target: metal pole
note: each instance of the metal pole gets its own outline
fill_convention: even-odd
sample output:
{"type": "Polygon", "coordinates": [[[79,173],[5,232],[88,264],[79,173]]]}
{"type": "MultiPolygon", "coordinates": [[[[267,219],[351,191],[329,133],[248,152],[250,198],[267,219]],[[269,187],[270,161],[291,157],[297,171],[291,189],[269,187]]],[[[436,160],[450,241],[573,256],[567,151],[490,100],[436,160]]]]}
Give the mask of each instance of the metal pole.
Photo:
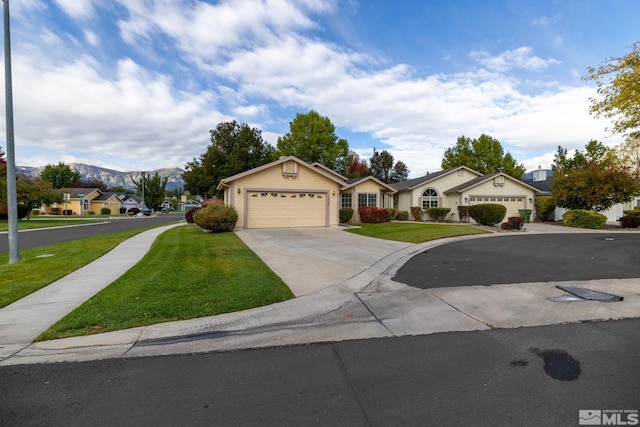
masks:
{"type": "Polygon", "coordinates": [[[14,145],[13,110],[11,68],[10,33],[9,10],[9,0],[3,0],[4,4],[4,43],[5,65],[6,128],[7,158],[7,192],[8,226],[9,262],[12,263],[20,261],[20,257],[18,241],[17,201],[16,178],[15,154],[14,145]]]}

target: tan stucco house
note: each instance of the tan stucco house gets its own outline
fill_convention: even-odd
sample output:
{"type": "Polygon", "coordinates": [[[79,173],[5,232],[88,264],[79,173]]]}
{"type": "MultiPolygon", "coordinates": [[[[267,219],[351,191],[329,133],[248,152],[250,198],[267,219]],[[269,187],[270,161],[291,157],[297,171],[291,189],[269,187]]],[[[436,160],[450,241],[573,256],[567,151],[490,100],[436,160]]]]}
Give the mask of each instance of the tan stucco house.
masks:
{"type": "Polygon", "coordinates": [[[43,205],[41,208],[41,213],[46,214],[50,214],[57,210],[60,214],[65,210],[71,211],[72,215],[84,215],[93,212],[99,215],[102,208],[109,208],[113,214],[119,213],[119,209],[123,203],[122,199],[115,193],[109,192],[104,192],[97,188],[62,188],[58,190],[63,196],[67,194],[69,199],[60,203],[56,203],[49,205],[43,205]]]}
{"type": "MultiPolygon", "coordinates": [[[[458,206],[467,206],[484,203],[494,203],[504,205],[507,209],[506,218],[519,215],[519,209],[532,209],[535,196],[540,190],[520,180],[514,178],[504,173],[497,173],[485,175],[464,166],[459,166],[430,174],[425,176],[390,185],[397,191],[395,198],[395,207],[400,210],[410,211],[411,206],[417,206],[425,209],[431,207],[443,207],[452,209],[445,220],[458,221],[458,206]]],[[[430,219],[425,215],[424,219],[430,219]]]]}
{"type": "Polygon", "coordinates": [[[384,194],[395,193],[394,189],[373,178],[368,177],[352,181],[318,163],[309,164],[293,156],[287,156],[267,164],[221,180],[217,188],[224,191],[224,203],[235,207],[239,215],[236,227],[243,228],[309,227],[314,226],[334,226],[339,224],[339,210],[343,207],[350,207],[357,211],[358,200],[365,202],[370,206],[383,207],[384,194]]]}

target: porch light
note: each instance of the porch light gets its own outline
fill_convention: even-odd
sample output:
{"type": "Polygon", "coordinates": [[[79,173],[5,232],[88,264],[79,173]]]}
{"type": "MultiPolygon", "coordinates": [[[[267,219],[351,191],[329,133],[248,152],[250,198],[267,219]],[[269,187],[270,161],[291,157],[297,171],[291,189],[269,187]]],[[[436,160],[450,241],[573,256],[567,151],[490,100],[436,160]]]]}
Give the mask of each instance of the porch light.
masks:
{"type": "Polygon", "coordinates": [[[241,194],[241,190],[242,189],[238,188],[237,193],[240,194],[241,194]]]}

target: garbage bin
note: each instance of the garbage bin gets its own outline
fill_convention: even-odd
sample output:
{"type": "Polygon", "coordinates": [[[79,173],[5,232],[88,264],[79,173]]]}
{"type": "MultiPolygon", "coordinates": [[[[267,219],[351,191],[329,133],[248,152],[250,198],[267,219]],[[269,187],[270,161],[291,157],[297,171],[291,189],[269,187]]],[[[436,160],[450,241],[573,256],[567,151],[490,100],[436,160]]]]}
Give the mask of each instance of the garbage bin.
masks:
{"type": "Polygon", "coordinates": [[[530,223],[530,218],[532,211],[531,209],[518,209],[520,217],[524,218],[524,223],[530,223]]]}

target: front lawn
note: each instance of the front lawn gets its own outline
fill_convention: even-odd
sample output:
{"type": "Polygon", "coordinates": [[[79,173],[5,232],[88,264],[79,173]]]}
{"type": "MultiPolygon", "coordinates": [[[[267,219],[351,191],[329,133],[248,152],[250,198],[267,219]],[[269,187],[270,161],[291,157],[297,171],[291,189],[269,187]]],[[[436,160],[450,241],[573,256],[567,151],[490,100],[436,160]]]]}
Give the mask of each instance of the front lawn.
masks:
{"type": "Polygon", "coordinates": [[[294,296],[284,282],[274,273],[233,233],[204,234],[199,227],[194,225],[173,228],[160,235],[146,256],[132,269],[43,333],[37,340],[42,340],[106,332],[165,322],[189,319],[248,309],[289,299],[294,296]]]}
{"type": "Polygon", "coordinates": [[[443,238],[467,235],[491,233],[485,230],[468,225],[458,224],[418,223],[384,223],[382,224],[356,224],[361,228],[350,228],[345,230],[349,232],[365,236],[397,241],[412,243],[420,243],[443,238]]]}
{"type": "MultiPolygon", "coordinates": [[[[97,220],[84,219],[80,220],[76,219],[66,221],[59,218],[53,219],[35,219],[27,220],[23,219],[18,221],[18,229],[20,230],[42,228],[66,226],[67,225],[75,225],[97,223],[103,221],[97,220]]],[[[4,231],[8,231],[8,220],[0,220],[0,232],[4,231]]]]}

